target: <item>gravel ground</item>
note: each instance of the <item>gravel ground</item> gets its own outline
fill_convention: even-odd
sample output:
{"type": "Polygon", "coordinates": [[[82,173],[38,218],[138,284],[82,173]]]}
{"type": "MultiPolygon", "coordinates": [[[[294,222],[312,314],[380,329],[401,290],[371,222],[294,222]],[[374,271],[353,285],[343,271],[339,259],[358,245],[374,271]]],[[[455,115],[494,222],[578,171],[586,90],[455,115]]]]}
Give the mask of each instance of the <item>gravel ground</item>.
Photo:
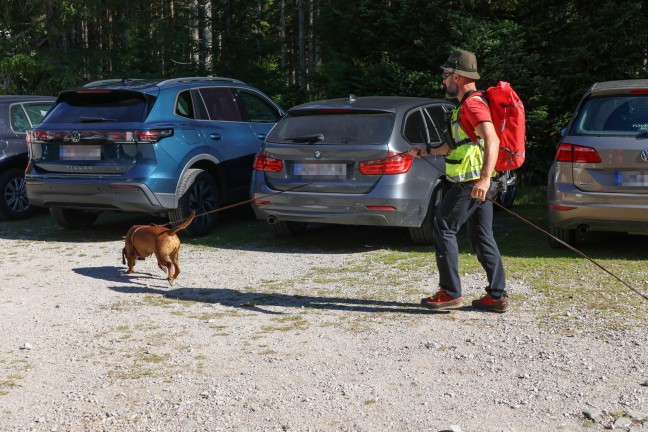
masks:
{"type": "MultiPolygon", "coordinates": [[[[648,430],[648,331],[628,324],[603,331],[595,318],[585,314],[554,320],[554,314],[569,316],[572,312],[548,312],[540,307],[542,297],[522,281],[509,280],[513,308],[506,314],[481,313],[468,307],[448,313],[435,313],[419,308],[418,300],[434,291],[435,267],[427,262],[416,275],[386,262],[387,246],[330,250],[265,247],[206,247],[183,241],[181,257],[182,274],[171,288],[151,258],[137,263],[134,275],[126,275],[120,254],[127,226],[107,227],[104,241],[49,240],[30,232],[0,237],[0,299],[0,431],[511,431],[648,430]]],[[[482,294],[484,275],[464,274],[466,303],[482,294]]],[[[648,306],[634,312],[645,316],[648,306]]]]}

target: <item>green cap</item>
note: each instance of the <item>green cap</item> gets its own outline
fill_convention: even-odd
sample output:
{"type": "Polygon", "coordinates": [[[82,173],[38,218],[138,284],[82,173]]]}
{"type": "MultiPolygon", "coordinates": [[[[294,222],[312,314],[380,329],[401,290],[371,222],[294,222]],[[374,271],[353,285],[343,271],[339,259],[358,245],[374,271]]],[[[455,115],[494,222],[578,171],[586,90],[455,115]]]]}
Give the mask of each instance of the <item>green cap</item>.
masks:
{"type": "Polygon", "coordinates": [[[480,78],[477,67],[477,60],[475,54],[471,52],[462,50],[455,50],[444,64],[440,66],[443,69],[447,69],[458,75],[477,80],[480,78]]]}

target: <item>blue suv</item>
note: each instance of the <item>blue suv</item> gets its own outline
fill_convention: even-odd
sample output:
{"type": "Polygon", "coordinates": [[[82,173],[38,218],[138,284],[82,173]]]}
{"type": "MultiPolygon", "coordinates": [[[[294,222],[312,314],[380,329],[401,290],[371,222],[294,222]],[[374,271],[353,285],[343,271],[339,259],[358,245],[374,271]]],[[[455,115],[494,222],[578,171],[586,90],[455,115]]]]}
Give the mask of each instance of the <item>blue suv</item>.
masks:
{"type": "Polygon", "coordinates": [[[90,227],[101,212],[144,212],[168,218],[173,224],[183,220],[194,210],[199,215],[185,231],[190,236],[203,236],[211,233],[217,218],[216,209],[228,204],[248,199],[253,160],[267,133],[284,114],[283,110],[269,97],[257,89],[237,80],[217,77],[192,77],[163,80],[109,80],[94,82],[78,89],[62,92],[47,117],[28,133],[30,160],[25,176],[27,195],[32,204],[47,207],[57,224],[69,229],[90,227]]]}

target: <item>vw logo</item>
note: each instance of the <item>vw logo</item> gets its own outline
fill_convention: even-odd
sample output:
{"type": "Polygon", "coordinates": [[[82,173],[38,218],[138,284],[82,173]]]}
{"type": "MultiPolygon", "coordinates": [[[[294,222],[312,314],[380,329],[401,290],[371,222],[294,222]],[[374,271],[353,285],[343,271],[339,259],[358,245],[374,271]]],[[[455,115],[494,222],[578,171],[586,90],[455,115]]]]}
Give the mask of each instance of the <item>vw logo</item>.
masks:
{"type": "MultiPolygon", "coordinates": [[[[317,159],[321,159],[322,155],[320,151],[318,150],[314,152],[314,157],[317,159]]],[[[643,158],[643,154],[642,152],[642,156],[643,158]]]]}
{"type": "Polygon", "coordinates": [[[648,162],[648,148],[646,149],[644,149],[641,153],[641,158],[644,162],[648,162]]]}
{"type": "Polygon", "coordinates": [[[73,131],[71,134],[71,141],[75,143],[78,143],[81,139],[81,133],[78,131],[73,131]]]}

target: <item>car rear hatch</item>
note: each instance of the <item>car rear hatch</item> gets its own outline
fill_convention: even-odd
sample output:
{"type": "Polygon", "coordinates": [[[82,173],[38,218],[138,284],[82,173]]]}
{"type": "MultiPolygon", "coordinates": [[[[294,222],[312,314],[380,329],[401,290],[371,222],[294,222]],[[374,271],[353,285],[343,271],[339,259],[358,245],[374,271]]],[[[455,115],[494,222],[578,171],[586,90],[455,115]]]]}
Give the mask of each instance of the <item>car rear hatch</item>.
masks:
{"type": "Polygon", "coordinates": [[[605,95],[591,98],[585,101],[572,127],[571,132],[559,149],[559,160],[575,162],[572,165],[574,185],[583,192],[595,192],[629,194],[648,194],[648,92],[632,92],[622,95],[605,95]]]}
{"type": "Polygon", "coordinates": [[[49,114],[41,124],[30,132],[29,137],[31,162],[36,172],[94,175],[118,175],[132,169],[142,158],[143,154],[153,154],[149,151],[141,152],[137,147],[143,145],[148,146],[173,133],[173,129],[162,129],[150,130],[145,127],[144,122],[156,98],[152,95],[132,90],[83,89],[62,93],[49,114]]]}
{"type": "Polygon", "coordinates": [[[287,190],[303,185],[299,188],[299,192],[364,194],[372,190],[385,172],[393,173],[403,161],[403,157],[389,152],[389,143],[394,127],[395,113],[377,110],[331,109],[303,109],[293,110],[273,128],[267,138],[260,157],[266,162],[273,164],[274,169],[263,169],[268,186],[276,190],[287,190]]]}

